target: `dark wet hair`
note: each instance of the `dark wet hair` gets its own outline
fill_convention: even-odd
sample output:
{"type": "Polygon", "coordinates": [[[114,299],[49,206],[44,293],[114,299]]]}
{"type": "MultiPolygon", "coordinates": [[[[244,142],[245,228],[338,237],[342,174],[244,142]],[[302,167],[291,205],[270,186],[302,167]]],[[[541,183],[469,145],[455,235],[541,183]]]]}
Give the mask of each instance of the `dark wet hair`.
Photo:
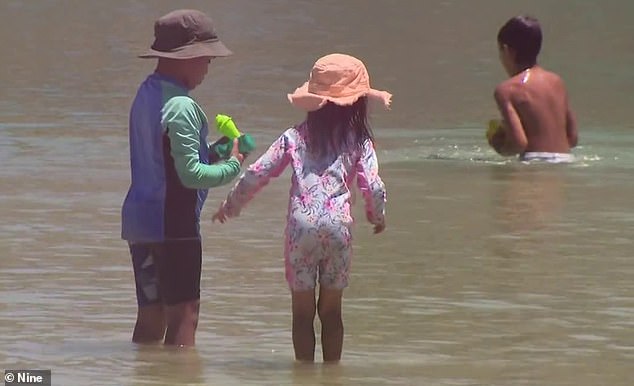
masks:
{"type": "Polygon", "coordinates": [[[353,104],[349,106],[340,106],[331,102],[327,102],[321,109],[307,113],[308,140],[307,147],[310,152],[319,156],[330,154],[339,154],[360,150],[366,140],[373,140],[373,134],[369,125],[367,117],[367,97],[361,97],[353,104]]]}
{"type": "Polygon", "coordinates": [[[521,15],[509,19],[500,29],[497,36],[498,44],[504,44],[511,48],[515,51],[517,64],[532,66],[536,64],[538,55],[541,49],[542,41],[542,32],[539,22],[536,18],[529,16],[521,15]]]}

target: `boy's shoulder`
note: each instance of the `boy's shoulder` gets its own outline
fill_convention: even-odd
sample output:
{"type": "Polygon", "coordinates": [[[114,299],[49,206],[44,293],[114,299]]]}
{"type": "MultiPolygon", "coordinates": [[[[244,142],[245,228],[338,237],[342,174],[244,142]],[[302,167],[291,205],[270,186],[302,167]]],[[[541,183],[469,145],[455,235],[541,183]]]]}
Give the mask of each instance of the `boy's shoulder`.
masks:
{"type": "Polygon", "coordinates": [[[194,112],[200,114],[200,113],[204,114],[202,107],[198,103],[195,99],[188,95],[175,95],[168,98],[167,99],[164,104],[164,109],[184,111],[194,112]]]}
{"type": "Polygon", "coordinates": [[[200,107],[196,101],[191,97],[187,95],[175,95],[173,96],[169,96],[165,101],[164,105],[171,105],[183,107],[183,108],[200,107]]]}
{"type": "Polygon", "coordinates": [[[495,88],[494,93],[494,97],[498,102],[502,102],[506,100],[510,100],[519,93],[521,92],[521,80],[516,79],[516,75],[499,83],[495,88]]]}
{"type": "Polygon", "coordinates": [[[532,68],[521,72],[501,82],[496,86],[494,94],[497,99],[512,99],[515,97],[524,95],[527,92],[533,92],[547,89],[552,90],[553,87],[564,87],[561,77],[557,73],[538,67],[540,68],[532,68]]]}
{"type": "Polygon", "coordinates": [[[187,95],[176,95],[168,98],[164,103],[162,109],[163,120],[170,120],[179,117],[193,117],[195,120],[203,123],[208,121],[205,113],[200,105],[191,97],[187,95]]]}

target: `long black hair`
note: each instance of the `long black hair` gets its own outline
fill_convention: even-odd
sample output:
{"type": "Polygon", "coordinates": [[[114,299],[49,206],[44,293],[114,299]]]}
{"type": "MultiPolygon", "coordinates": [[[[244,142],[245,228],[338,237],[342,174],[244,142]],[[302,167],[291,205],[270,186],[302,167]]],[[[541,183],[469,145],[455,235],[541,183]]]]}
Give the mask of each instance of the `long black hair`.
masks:
{"type": "Polygon", "coordinates": [[[367,118],[367,97],[361,97],[353,104],[349,106],[342,106],[329,102],[318,110],[308,113],[307,117],[308,135],[307,147],[310,152],[318,156],[329,154],[339,154],[361,150],[366,140],[373,140],[374,137],[367,118]]]}

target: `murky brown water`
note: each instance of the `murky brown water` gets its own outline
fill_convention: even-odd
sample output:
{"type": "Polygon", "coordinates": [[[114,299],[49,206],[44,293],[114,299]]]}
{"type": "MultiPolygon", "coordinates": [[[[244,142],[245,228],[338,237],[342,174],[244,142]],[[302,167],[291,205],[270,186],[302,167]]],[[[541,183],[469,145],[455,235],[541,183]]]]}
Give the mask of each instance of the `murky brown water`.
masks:
{"type": "Polygon", "coordinates": [[[427,1],[192,1],[187,4],[213,14],[222,38],[237,55],[214,63],[207,81],[194,92],[209,114],[228,113],[257,138],[262,147],[302,115],[286,104],[285,94],[303,81],[316,57],[341,50],[364,58],[376,86],[395,93],[393,111],[375,113],[373,121],[379,142],[382,173],[389,190],[388,231],[376,238],[362,221],[357,225],[352,284],[345,294],[346,337],[343,362],[337,366],[298,366],[293,363],[288,295],[281,256],[288,175],[267,187],[238,219],[223,227],[211,224],[209,217],[229,187],[212,190],[205,211],[202,310],[197,349],[185,351],[129,344],[136,307],[127,247],[119,238],[120,207],[129,181],[126,125],[130,99],[154,63],[134,58],[151,42],[153,19],[175,7],[170,1],[5,1],[0,2],[0,85],[0,362],[4,368],[52,368],[54,385],[632,385],[634,379],[634,262],[632,258],[634,142],[631,119],[634,2],[624,1],[427,1]],[[496,112],[490,93],[504,75],[497,61],[495,34],[507,17],[528,10],[542,19],[546,33],[542,64],[563,73],[579,116],[582,146],[575,151],[581,161],[570,167],[548,167],[504,162],[483,146],[483,123],[496,112]]]}

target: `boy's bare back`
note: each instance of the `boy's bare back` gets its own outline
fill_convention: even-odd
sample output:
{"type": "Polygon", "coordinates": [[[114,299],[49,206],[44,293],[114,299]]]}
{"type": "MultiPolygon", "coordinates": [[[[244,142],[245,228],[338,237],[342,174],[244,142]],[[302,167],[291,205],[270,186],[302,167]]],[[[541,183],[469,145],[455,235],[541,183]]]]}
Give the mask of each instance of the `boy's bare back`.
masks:
{"type": "Polygon", "coordinates": [[[495,90],[495,99],[507,126],[506,133],[514,137],[519,153],[534,152],[569,153],[570,149],[577,145],[577,139],[575,119],[569,107],[567,92],[563,82],[559,76],[538,66],[534,66],[523,71],[498,85],[495,90]]]}
{"type": "Polygon", "coordinates": [[[502,129],[488,139],[491,145],[501,155],[512,155],[519,154],[522,158],[530,153],[539,153],[566,154],[577,145],[577,131],[575,118],[569,106],[567,91],[561,78],[555,73],[545,70],[537,64],[537,57],[541,49],[542,39],[541,28],[537,19],[527,16],[517,16],[510,19],[503,25],[498,34],[498,44],[500,61],[510,78],[502,82],[496,87],[494,96],[503,119],[502,129]]]}

